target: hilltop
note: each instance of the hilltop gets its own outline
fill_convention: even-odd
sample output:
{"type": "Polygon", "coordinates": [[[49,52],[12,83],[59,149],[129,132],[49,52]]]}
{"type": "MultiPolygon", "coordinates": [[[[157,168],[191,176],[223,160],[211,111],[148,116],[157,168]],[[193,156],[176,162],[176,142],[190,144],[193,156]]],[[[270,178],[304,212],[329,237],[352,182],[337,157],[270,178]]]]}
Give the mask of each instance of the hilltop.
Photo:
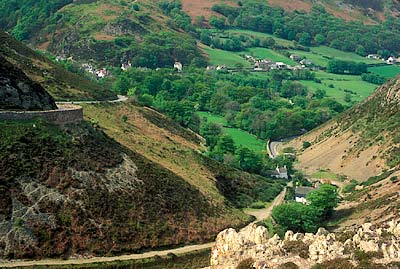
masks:
{"type": "Polygon", "coordinates": [[[93,81],[66,70],[60,65],[53,62],[45,56],[34,51],[15,39],[15,38],[0,30],[0,55],[20,69],[32,80],[37,83],[41,84],[43,88],[47,91],[57,100],[103,100],[116,98],[114,93],[93,81]]]}

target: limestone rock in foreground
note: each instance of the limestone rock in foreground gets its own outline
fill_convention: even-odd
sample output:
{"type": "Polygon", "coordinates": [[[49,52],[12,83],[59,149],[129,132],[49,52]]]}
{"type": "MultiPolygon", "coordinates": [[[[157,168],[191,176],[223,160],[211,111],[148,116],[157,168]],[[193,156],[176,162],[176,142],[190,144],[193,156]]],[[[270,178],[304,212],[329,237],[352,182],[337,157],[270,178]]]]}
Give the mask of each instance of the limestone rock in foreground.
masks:
{"type": "Polygon", "coordinates": [[[400,223],[394,220],[381,227],[374,227],[369,223],[365,223],[357,230],[355,234],[344,242],[339,240],[336,235],[322,228],[315,234],[308,233],[304,234],[298,233],[295,234],[291,231],[286,232],[285,237],[282,241],[278,235],[269,238],[267,229],[261,226],[251,225],[239,232],[232,229],[228,229],[221,232],[217,237],[215,244],[212,249],[211,260],[211,269],[235,269],[243,261],[249,259],[254,262],[253,266],[257,269],[275,268],[288,263],[296,264],[300,268],[310,268],[314,265],[337,259],[344,259],[355,265],[357,264],[354,253],[359,250],[366,253],[373,252],[377,254],[376,263],[386,264],[400,260],[400,223]]]}
{"type": "Polygon", "coordinates": [[[0,110],[49,110],[58,109],[53,99],[45,90],[41,85],[31,80],[19,69],[9,62],[0,55],[0,110]]]}

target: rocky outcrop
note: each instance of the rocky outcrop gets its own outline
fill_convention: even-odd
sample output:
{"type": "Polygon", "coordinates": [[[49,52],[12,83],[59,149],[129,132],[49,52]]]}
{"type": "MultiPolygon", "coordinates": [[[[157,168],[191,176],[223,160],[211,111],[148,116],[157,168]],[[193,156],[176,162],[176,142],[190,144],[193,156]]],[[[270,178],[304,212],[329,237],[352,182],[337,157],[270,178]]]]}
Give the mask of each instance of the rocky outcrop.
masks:
{"type": "Polygon", "coordinates": [[[58,109],[53,99],[45,90],[41,85],[31,80],[19,69],[5,59],[4,57],[0,56],[0,110],[51,110],[58,109]]]}
{"type": "Polygon", "coordinates": [[[308,233],[304,234],[287,231],[282,241],[277,234],[269,238],[267,229],[263,227],[252,225],[238,232],[232,229],[225,230],[218,235],[215,244],[212,249],[211,264],[211,269],[235,269],[242,261],[250,259],[254,260],[253,267],[257,269],[272,268],[277,268],[288,263],[294,263],[300,268],[310,268],[314,265],[323,263],[334,260],[347,260],[354,264],[358,263],[354,254],[358,251],[366,253],[375,253],[377,258],[375,262],[383,264],[387,264],[400,259],[400,223],[394,220],[381,227],[373,227],[371,223],[366,223],[359,228],[354,235],[345,241],[337,239],[340,235],[331,233],[321,227],[316,234],[308,233]]]}

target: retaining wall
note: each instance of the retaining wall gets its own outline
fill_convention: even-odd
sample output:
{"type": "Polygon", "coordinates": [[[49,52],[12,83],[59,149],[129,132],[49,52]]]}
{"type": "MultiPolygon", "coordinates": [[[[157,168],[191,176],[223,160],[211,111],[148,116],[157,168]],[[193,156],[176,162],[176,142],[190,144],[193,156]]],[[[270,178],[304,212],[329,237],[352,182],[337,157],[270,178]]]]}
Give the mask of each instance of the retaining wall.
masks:
{"type": "Polygon", "coordinates": [[[76,105],[66,104],[61,104],[63,105],[58,105],[59,109],[58,110],[38,111],[0,111],[0,120],[28,120],[38,118],[42,118],[48,121],[53,123],[62,125],[64,124],[75,123],[79,122],[83,120],[83,111],[82,107],[76,105]]]}

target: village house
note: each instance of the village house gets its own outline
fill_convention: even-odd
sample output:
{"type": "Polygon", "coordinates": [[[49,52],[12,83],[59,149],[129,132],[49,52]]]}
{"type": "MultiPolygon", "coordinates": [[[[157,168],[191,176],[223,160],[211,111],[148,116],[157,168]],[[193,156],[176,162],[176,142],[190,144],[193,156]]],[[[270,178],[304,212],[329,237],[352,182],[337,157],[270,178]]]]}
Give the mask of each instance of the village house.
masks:
{"type": "Polygon", "coordinates": [[[94,70],[93,66],[87,63],[83,63],[85,64],[82,64],[82,68],[87,72],[92,73],[90,74],[95,74],[95,70],[94,70]]]}
{"type": "Polygon", "coordinates": [[[182,72],[183,68],[183,66],[181,62],[175,62],[174,65],[174,70],[175,68],[178,72],[182,72]]]}
{"type": "Polygon", "coordinates": [[[133,66],[131,64],[129,61],[128,63],[124,63],[121,65],[121,69],[124,71],[125,71],[133,66]]]}
{"type": "Polygon", "coordinates": [[[275,65],[276,63],[276,68],[280,70],[288,69],[288,65],[284,64],[286,63],[280,62],[276,62],[275,65]]]}
{"type": "Polygon", "coordinates": [[[215,66],[208,66],[207,65],[206,70],[215,70],[216,69],[215,66]]]}
{"type": "Polygon", "coordinates": [[[313,64],[314,63],[310,60],[308,59],[304,59],[300,61],[300,63],[303,67],[312,66],[313,64]]]}
{"type": "Polygon", "coordinates": [[[262,60],[259,60],[255,62],[254,66],[254,70],[257,71],[267,71],[271,69],[271,65],[273,64],[270,60],[266,59],[262,60]]]}
{"type": "Polygon", "coordinates": [[[227,66],[225,65],[217,65],[216,70],[218,71],[222,70],[226,70],[227,68],[227,66]]]}
{"type": "Polygon", "coordinates": [[[306,198],[307,194],[315,190],[315,188],[311,187],[296,187],[295,190],[295,201],[299,203],[306,204],[307,204],[307,202],[306,198]]]}
{"type": "Polygon", "coordinates": [[[103,78],[109,75],[108,74],[108,73],[106,69],[104,67],[103,69],[99,69],[101,70],[96,71],[96,74],[98,78],[103,78]]]}
{"type": "Polygon", "coordinates": [[[290,59],[292,59],[292,60],[297,62],[301,61],[301,57],[298,55],[292,54],[291,56],[290,54],[290,59]]]}
{"type": "Polygon", "coordinates": [[[398,60],[394,57],[392,56],[390,57],[386,60],[386,62],[387,64],[392,65],[396,63],[397,61],[398,60]]]}
{"type": "Polygon", "coordinates": [[[285,179],[289,179],[289,177],[288,173],[287,168],[286,166],[282,167],[277,166],[275,170],[273,171],[271,171],[271,176],[276,178],[285,179]]]}

